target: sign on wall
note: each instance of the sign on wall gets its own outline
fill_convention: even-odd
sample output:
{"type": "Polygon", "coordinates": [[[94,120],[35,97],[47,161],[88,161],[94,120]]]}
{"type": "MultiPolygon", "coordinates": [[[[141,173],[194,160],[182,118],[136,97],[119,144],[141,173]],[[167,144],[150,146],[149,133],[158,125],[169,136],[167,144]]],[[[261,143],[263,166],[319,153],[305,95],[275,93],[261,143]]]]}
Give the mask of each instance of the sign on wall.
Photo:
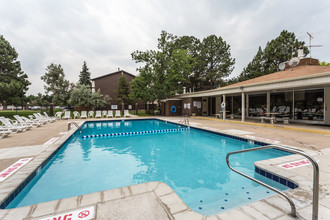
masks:
{"type": "Polygon", "coordinates": [[[194,101],[193,104],[193,106],[199,108],[197,109],[201,109],[201,101],[194,101]]]}
{"type": "Polygon", "coordinates": [[[190,109],[191,107],[190,103],[184,103],[184,109],[190,109]]]}
{"type": "Polygon", "coordinates": [[[111,105],[111,109],[117,109],[119,107],[116,105],[111,105]]]}

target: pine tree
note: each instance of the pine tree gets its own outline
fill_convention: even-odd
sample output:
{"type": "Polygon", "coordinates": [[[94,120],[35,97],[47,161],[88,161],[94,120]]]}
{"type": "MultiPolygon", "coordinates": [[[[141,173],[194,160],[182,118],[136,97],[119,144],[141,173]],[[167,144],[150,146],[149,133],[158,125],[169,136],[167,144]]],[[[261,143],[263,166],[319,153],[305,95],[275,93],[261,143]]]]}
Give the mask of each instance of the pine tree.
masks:
{"type": "Polygon", "coordinates": [[[297,56],[298,49],[303,48],[305,55],[309,53],[308,48],[303,45],[306,44],[302,41],[298,41],[295,36],[294,32],[288,32],[287,30],[283,30],[278,37],[274,39],[267,43],[265,49],[263,50],[259,47],[258,51],[250,63],[245,67],[240,75],[235,79],[231,82],[238,82],[243,81],[261,76],[278,71],[278,67],[281,62],[285,62],[291,59],[291,57],[297,56]]]}
{"type": "Polygon", "coordinates": [[[124,75],[122,75],[119,80],[118,84],[117,93],[117,99],[116,97],[117,104],[121,104],[123,103],[127,104],[129,103],[129,99],[130,89],[129,85],[124,75]]]}
{"type": "Polygon", "coordinates": [[[0,102],[5,101],[8,103],[12,102],[12,104],[21,104],[16,102],[24,97],[29,85],[32,84],[28,80],[28,76],[22,71],[20,61],[17,60],[18,54],[14,48],[10,44],[1,34],[0,37],[0,102]]]}
{"type": "Polygon", "coordinates": [[[85,60],[82,67],[82,71],[80,72],[79,79],[79,84],[88,86],[90,88],[92,87],[91,78],[91,73],[90,73],[86,63],[85,60]]]}

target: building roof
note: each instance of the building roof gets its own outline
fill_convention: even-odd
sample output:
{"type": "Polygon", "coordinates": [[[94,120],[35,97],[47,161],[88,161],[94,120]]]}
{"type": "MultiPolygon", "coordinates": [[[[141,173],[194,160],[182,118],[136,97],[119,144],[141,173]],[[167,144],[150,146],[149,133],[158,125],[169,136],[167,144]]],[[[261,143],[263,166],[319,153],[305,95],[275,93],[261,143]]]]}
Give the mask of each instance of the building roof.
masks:
{"type": "Polygon", "coordinates": [[[242,87],[255,85],[259,84],[270,83],[276,83],[277,81],[281,81],[285,80],[285,81],[308,77],[312,75],[326,73],[330,73],[330,66],[307,65],[306,65],[304,66],[298,66],[292,69],[291,68],[287,68],[286,70],[273,73],[252,79],[244,81],[234,84],[220,88],[218,88],[219,90],[231,88],[236,87],[242,87]]]}
{"type": "Polygon", "coordinates": [[[228,94],[239,94],[243,92],[251,93],[255,93],[269,91],[284,90],[295,89],[312,88],[316,88],[322,86],[330,86],[330,66],[308,65],[300,65],[302,66],[297,66],[291,70],[291,68],[287,68],[286,70],[277,72],[259,77],[216,89],[202,91],[182,94],[171,97],[172,98],[181,98],[195,97],[212,96],[216,96],[228,94]]]}
{"type": "Polygon", "coordinates": [[[91,79],[92,80],[100,79],[101,78],[116,74],[120,73],[124,73],[130,75],[134,77],[136,77],[136,76],[123,70],[121,70],[111,73],[101,76],[91,79]]]}

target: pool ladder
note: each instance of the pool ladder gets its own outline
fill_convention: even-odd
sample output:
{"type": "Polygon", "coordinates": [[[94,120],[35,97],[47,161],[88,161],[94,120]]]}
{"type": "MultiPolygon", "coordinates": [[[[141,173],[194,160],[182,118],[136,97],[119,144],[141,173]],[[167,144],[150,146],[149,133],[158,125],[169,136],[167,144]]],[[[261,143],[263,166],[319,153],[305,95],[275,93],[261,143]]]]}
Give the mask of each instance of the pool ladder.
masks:
{"type": "Polygon", "coordinates": [[[313,199],[312,216],[312,220],[317,220],[318,218],[318,214],[319,192],[319,168],[318,164],[315,159],[310,156],[303,151],[295,149],[288,147],[276,145],[267,145],[265,146],[264,146],[253,148],[236,151],[231,152],[227,154],[226,159],[227,164],[230,169],[239,174],[255,182],[260,184],[281,195],[288,201],[291,207],[291,214],[293,217],[297,217],[296,210],[295,206],[291,198],[286,195],[286,194],[280,191],[275,188],[264,183],[239,171],[235,169],[230,165],[229,160],[230,155],[235,154],[253,151],[268,149],[277,149],[295,154],[299,154],[305,157],[310,161],[313,166],[313,199]]]}
{"type": "Polygon", "coordinates": [[[81,132],[81,127],[75,122],[69,122],[68,125],[68,132],[71,128],[71,124],[75,125],[79,131],[79,135],[81,132]]]}
{"type": "Polygon", "coordinates": [[[179,124],[189,125],[189,118],[186,117],[182,119],[179,121],[179,124]]]}

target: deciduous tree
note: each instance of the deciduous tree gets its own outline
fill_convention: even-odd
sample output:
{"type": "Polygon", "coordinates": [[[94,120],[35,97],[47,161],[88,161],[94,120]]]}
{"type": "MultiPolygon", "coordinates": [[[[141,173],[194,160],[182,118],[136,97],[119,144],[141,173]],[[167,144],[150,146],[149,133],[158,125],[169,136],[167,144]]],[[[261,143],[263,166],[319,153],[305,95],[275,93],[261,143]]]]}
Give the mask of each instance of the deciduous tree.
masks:
{"type": "Polygon", "coordinates": [[[175,94],[177,92],[182,92],[183,86],[186,82],[188,76],[191,72],[191,67],[194,60],[187,50],[179,49],[174,49],[173,46],[175,42],[176,36],[163,31],[160,38],[158,40],[158,51],[150,50],[145,52],[139,51],[135,51],[132,55],[133,60],[137,63],[141,63],[145,65],[138,68],[140,75],[131,82],[131,86],[134,98],[139,98],[145,101],[159,101],[170,96],[175,94]]]}
{"type": "Polygon", "coordinates": [[[86,85],[79,84],[71,91],[70,96],[68,103],[72,106],[80,107],[84,108],[93,107],[94,109],[98,109],[102,108],[106,105],[107,105],[110,99],[107,95],[105,96],[100,93],[100,91],[94,92],[92,93],[91,89],[86,85]]]}
{"type": "Polygon", "coordinates": [[[56,105],[67,105],[70,94],[71,85],[69,81],[65,79],[65,76],[64,71],[60,64],[54,64],[52,63],[47,67],[46,72],[41,78],[46,84],[44,87],[46,91],[47,95],[49,92],[52,97],[52,102],[56,105]]]}

